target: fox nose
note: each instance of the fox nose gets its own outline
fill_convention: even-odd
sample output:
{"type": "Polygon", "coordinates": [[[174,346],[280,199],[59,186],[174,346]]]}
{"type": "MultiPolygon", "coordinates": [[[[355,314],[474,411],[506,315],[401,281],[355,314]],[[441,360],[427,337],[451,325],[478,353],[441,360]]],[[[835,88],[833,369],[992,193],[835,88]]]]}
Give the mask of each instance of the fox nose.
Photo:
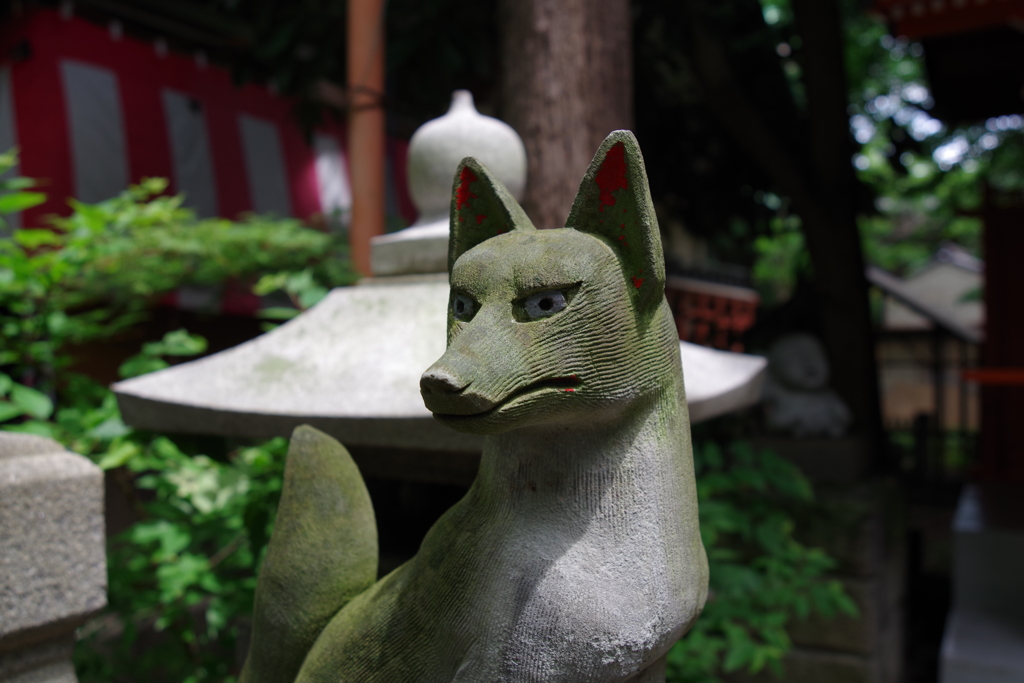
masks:
{"type": "Polygon", "coordinates": [[[490,400],[471,387],[472,379],[463,379],[461,373],[453,372],[450,365],[439,362],[422,374],[420,383],[421,393],[425,405],[432,413],[454,415],[471,415],[485,411],[494,405],[490,400]]]}
{"type": "Polygon", "coordinates": [[[470,382],[462,380],[456,377],[445,370],[440,368],[430,368],[421,377],[420,386],[421,392],[424,396],[431,395],[438,395],[442,396],[458,394],[462,392],[469,386],[470,382]]]}

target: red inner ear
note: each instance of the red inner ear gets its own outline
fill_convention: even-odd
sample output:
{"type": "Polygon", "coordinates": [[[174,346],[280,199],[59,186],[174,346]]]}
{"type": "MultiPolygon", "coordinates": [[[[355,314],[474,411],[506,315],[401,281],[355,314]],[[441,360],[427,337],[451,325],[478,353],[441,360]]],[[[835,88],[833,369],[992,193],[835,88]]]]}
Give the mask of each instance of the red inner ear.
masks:
{"type": "Polygon", "coordinates": [[[609,149],[595,177],[595,181],[600,190],[599,205],[599,211],[603,212],[605,206],[614,206],[617,200],[612,193],[617,190],[629,188],[626,172],[625,149],[623,142],[618,142],[609,149]]]}
{"type": "Polygon", "coordinates": [[[614,131],[605,140],[588,169],[569,215],[566,225],[582,232],[588,232],[606,239],[620,260],[622,271],[629,288],[645,306],[658,301],[664,282],[664,267],[656,216],[652,206],[641,154],[635,139],[629,131],[614,131]]]}
{"type": "Polygon", "coordinates": [[[463,167],[460,176],[460,182],[456,192],[456,208],[460,210],[468,203],[470,199],[477,198],[477,195],[472,193],[470,189],[470,185],[478,180],[476,174],[468,167],[463,167]]]}

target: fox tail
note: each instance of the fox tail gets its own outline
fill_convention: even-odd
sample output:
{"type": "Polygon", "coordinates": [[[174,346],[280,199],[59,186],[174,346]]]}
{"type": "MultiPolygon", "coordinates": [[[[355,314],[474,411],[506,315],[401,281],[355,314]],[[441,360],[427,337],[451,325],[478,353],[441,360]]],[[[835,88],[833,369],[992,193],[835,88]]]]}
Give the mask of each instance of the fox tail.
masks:
{"type": "Polygon", "coordinates": [[[358,469],[348,452],[337,440],[305,424],[293,432],[285,468],[283,487],[273,532],[257,581],[249,654],[240,677],[240,683],[293,683],[311,646],[331,618],[351,600],[376,582],[378,556],[376,525],[370,498],[358,469]]]}

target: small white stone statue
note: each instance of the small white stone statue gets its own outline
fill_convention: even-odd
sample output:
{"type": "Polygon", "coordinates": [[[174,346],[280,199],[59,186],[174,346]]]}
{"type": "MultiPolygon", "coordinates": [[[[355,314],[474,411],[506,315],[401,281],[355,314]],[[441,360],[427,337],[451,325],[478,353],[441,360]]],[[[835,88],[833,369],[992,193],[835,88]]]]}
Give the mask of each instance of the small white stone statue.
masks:
{"type": "Polygon", "coordinates": [[[786,432],[798,438],[821,436],[839,438],[845,434],[852,419],[851,413],[840,397],[828,387],[830,368],[824,349],[818,339],[807,333],[793,333],[783,337],[774,344],[769,353],[769,373],[764,392],[765,408],[769,427],[774,430],[786,432]]]}

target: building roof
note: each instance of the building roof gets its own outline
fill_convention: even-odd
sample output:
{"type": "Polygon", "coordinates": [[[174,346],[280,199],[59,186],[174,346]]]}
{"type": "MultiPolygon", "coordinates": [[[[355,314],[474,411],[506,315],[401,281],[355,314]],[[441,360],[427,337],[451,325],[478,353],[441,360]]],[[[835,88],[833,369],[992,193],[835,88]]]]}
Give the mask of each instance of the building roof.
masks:
{"type": "Polygon", "coordinates": [[[983,340],[984,304],[971,295],[982,287],[983,262],[955,245],[945,245],[933,258],[930,263],[905,280],[874,266],[867,267],[866,278],[887,296],[883,312],[882,327],[888,331],[926,331],[937,327],[965,341],[979,343],[983,340]]]}

